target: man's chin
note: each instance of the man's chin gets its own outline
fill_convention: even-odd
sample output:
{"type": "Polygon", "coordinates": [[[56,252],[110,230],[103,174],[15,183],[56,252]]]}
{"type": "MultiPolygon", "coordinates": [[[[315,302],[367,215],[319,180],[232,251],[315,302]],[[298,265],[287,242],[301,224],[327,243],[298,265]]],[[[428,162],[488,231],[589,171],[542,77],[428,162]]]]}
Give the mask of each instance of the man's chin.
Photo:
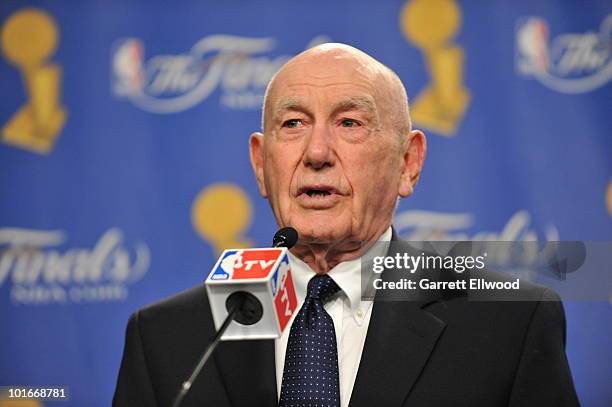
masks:
{"type": "Polygon", "coordinates": [[[336,222],[331,221],[325,222],[311,222],[305,221],[303,222],[295,222],[292,226],[298,230],[300,242],[311,244],[325,244],[336,243],[345,239],[346,239],[349,228],[345,225],[341,225],[336,222]]]}

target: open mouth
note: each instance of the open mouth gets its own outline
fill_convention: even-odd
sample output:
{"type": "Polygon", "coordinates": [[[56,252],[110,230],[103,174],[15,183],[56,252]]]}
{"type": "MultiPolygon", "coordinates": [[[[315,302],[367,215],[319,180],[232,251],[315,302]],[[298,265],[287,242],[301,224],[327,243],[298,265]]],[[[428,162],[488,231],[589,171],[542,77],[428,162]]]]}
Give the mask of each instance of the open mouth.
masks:
{"type": "Polygon", "coordinates": [[[301,203],[302,207],[312,209],[328,209],[336,205],[343,195],[335,188],[333,186],[320,184],[312,184],[304,186],[298,190],[297,200],[301,203]]]}
{"type": "Polygon", "coordinates": [[[304,193],[310,197],[323,197],[331,195],[331,193],[329,190],[317,189],[309,189],[304,192],[304,193]]]}
{"type": "Polygon", "coordinates": [[[311,185],[306,185],[298,189],[298,195],[305,195],[311,198],[315,198],[328,197],[332,195],[338,195],[338,192],[333,186],[321,184],[309,184],[311,185]]]}

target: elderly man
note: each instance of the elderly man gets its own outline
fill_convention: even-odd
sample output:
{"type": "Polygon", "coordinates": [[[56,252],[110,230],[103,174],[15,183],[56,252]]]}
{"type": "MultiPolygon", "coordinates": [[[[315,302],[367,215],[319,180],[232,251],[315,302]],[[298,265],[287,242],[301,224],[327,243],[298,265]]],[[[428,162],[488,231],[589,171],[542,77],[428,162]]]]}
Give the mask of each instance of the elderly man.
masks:
{"type": "MultiPolygon", "coordinates": [[[[386,254],[389,246],[373,244],[396,239],[390,226],[398,198],[411,195],[423,165],[426,148],[424,133],[411,129],[406,92],[397,75],[365,53],[343,44],[323,44],[302,53],[285,64],[269,84],[263,109],[263,133],[254,133],[250,139],[251,160],[261,194],[268,199],[278,224],[298,229],[300,240],[290,253],[300,310],[279,340],[223,342],[186,399],[185,405],[220,406],[508,406],[578,406],[564,350],[565,332],[563,308],[554,293],[534,285],[525,288],[539,300],[515,302],[471,302],[460,296],[429,296],[426,301],[403,301],[375,302],[362,300],[360,258],[386,254]]],[[[186,374],[190,371],[215,329],[204,290],[201,286],[134,313],[128,325],[125,350],[113,404],[117,406],[169,406],[186,374]]]]}

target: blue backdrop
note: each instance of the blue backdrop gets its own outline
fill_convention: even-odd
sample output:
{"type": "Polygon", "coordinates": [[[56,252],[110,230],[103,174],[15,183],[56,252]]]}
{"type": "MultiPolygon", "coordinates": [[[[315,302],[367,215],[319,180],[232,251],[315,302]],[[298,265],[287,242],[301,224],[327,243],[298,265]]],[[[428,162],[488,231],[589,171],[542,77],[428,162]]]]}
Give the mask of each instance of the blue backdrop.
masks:
{"type": "MultiPolygon", "coordinates": [[[[612,4],[608,1],[519,1],[475,2],[443,0],[304,2],[282,1],[13,1],[0,3],[0,129],[0,385],[68,385],[72,401],[43,405],[109,406],[120,360],[127,317],[137,308],[203,281],[221,248],[268,244],[276,226],[266,202],[259,197],[248,161],[248,134],[259,129],[261,99],[268,80],[287,59],[312,45],[329,41],[349,43],[365,51],[398,72],[409,92],[415,125],[428,134],[429,155],[415,195],[401,204],[394,224],[404,238],[459,238],[515,240],[612,240],[612,146],[610,113],[612,66],[612,4]]],[[[568,320],[568,353],[580,399],[585,406],[612,406],[611,378],[612,315],[609,301],[570,301],[565,303],[568,320]]]]}

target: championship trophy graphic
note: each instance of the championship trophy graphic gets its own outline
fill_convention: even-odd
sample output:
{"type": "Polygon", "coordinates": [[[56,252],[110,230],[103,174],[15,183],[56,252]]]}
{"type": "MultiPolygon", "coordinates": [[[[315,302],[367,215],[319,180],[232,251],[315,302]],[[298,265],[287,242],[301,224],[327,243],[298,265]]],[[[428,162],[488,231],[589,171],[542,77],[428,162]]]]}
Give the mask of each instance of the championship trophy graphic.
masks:
{"type": "Polygon", "coordinates": [[[228,183],[218,183],[207,187],[198,194],[193,203],[191,217],[194,229],[201,237],[212,245],[216,255],[221,254],[226,248],[247,248],[253,246],[253,242],[244,234],[251,222],[253,210],[249,197],[241,188],[236,185],[228,183]]]}
{"type": "Polygon", "coordinates": [[[462,48],[453,43],[453,38],[457,33],[461,25],[461,12],[454,0],[410,0],[405,4],[400,17],[400,26],[407,39],[422,51],[430,81],[411,104],[411,115],[417,125],[430,129],[444,136],[451,136],[455,134],[456,130],[464,115],[470,100],[470,92],[463,86],[464,72],[464,53],[462,48]]]}
{"type": "Polygon", "coordinates": [[[1,130],[1,140],[9,144],[44,154],[50,152],[58,135],[65,124],[67,113],[61,105],[60,97],[61,67],[47,61],[54,54],[58,43],[58,31],[55,22],[50,15],[41,10],[28,8],[16,12],[8,18],[2,28],[1,39],[2,51],[7,60],[18,68],[22,76],[28,99],[8,121],[1,130]]]}

